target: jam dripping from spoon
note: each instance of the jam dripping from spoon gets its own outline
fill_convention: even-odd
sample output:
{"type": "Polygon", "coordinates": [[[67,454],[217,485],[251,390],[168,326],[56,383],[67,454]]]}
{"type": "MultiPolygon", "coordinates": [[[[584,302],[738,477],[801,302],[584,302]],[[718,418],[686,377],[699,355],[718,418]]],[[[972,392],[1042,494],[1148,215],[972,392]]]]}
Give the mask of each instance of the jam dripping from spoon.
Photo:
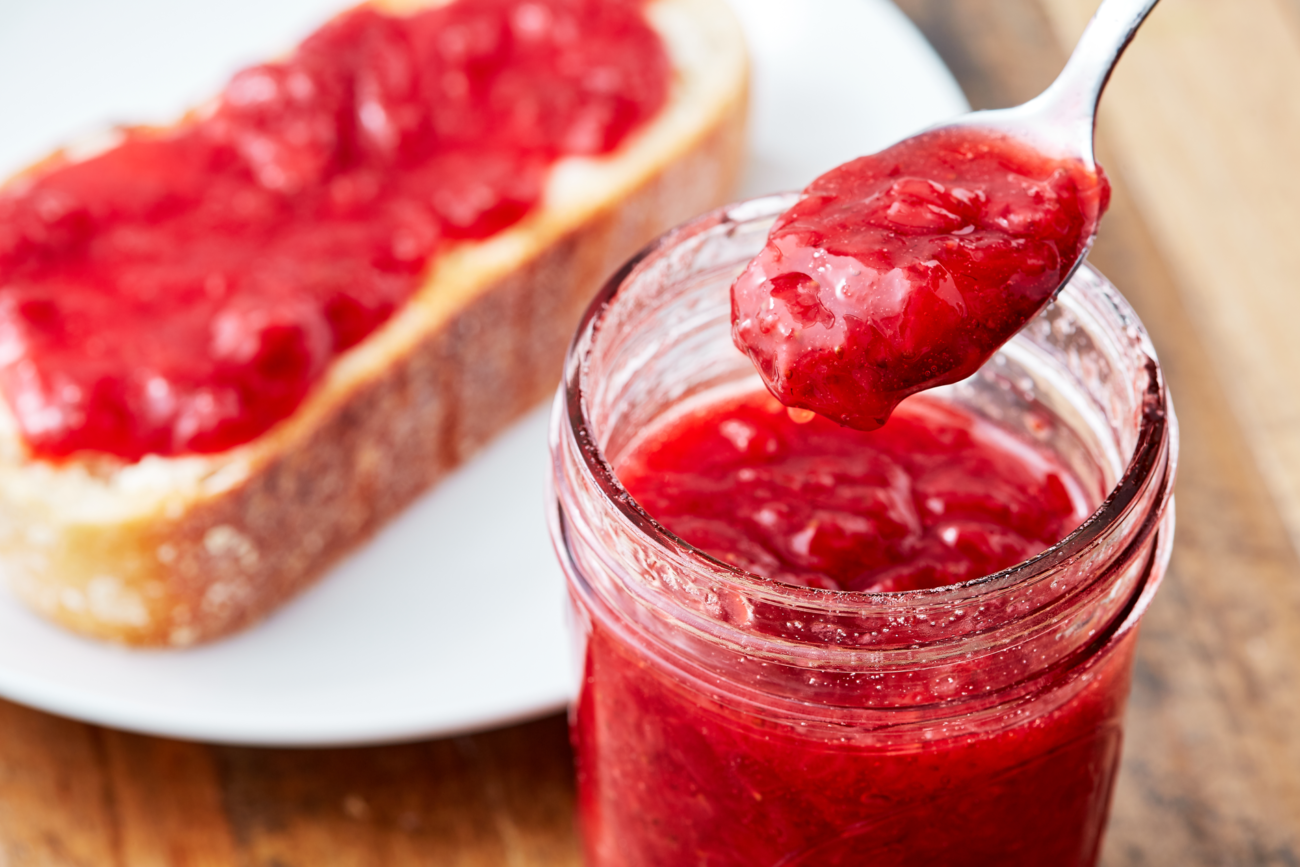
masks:
{"type": "Polygon", "coordinates": [[[770,391],[783,403],[865,431],[879,428],[899,402],[911,394],[970,376],[1053,298],[1086,256],[1109,200],[1109,185],[1092,152],[1097,105],[1112,68],[1157,0],[1104,0],[1060,76],[1039,97],[1014,108],[973,113],[836,168],[814,181],[796,204],[776,221],[764,249],[732,285],[733,340],[749,355],[770,391]]]}

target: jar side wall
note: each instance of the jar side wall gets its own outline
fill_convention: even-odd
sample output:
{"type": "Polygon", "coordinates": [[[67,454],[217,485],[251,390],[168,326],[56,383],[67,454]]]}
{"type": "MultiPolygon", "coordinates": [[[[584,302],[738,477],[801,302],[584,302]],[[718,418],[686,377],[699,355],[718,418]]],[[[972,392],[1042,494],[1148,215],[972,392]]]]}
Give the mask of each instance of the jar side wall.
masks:
{"type": "Polygon", "coordinates": [[[584,686],[573,716],[584,833],[592,866],[678,863],[684,852],[714,852],[717,866],[860,864],[865,854],[877,865],[929,863],[1090,864],[1095,859],[1118,757],[1134,635],[1130,630],[1051,693],[1052,708],[1041,714],[1031,701],[1007,714],[1018,721],[993,732],[951,736],[941,727],[894,742],[808,732],[745,715],[674,680],[594,619],[584,662],[584,686]],[[707,801],[692,797],[691,792],[708,792],[707,801]]]}
{"type": "MultiPolygon", "coordinates": [[[[811,719],[778,718],[733,704],[735,676],[702,670],[686,678],[619,630],[617,618],[573,583],[573,601],[584,629],[581,690],[572,712],[584,845],[591,866],[679,864],[685,853],[709,851],[717,867],[749,865],[858,865],[869,853],[872,865],[957,863],[1010,865],[1095,864],[1117,767],[1139,610],[1138,604],[1106,645],[1055,679],[1038,683],[1036,692],[985,716],[989,728],[972,731],[943,718],[873,728],[815,724],[823,711],[802,707],[811,719]]],[[[1139,607],[1144,607],[1167,563],[1174,515],[1167,511],[1149,559],[1153,574],[1139,607]]]]}
{"type": "Polygon", "coordinates": [[[1081,529],[1034,560],[984,579],[933,591],[889,594],[835,593],[781,585],[734,570],[690,547],[644,513],[618,482],[609,463],[663,414],[752,378],[746,359],[729,346],[725,285],[785,203],[777,198],[738,205],[680,228],[633,265],[601,296],[574,344],[552,429],[555,499],[549,516],[582,633],[583,682],[572,714],[579,774],[579,806],[590,865],[671,865],[706,856],[715,867],[797,867],[921,863],[1094,865],[1119,753],[1121,722],[1138,623],[1166,569],[1172,532],[1176,423],[1141,325],[1101,276],[1085,268],[1045,317],[1017,337],[998,372],[945,389],[946,397],[1062,454],[1101,506],[1081,529]]]}
{"type": "Polygon", "coordinates": [[[876,741],[907,740],[938,724],[951,734],[969,735],[998,729],[1026,711],[1026,702],[1038,702],[1038,715],[1051,709],[1042,695],[1057,689],[1056,702],[1069,696],[1060,690],[1079,666],[1102,653],[1134,629],[1165,573],[1173,524],[1172,512],[1151,523],[1141,539],[1109,564],[1087,598],[1065,617],[1041,611],[1017,637],[1017,642],[974,648],[967,642],[951,653],[936,653],[932,647],[896,658],[884,653],[860,653],[848,663],[811,664],[807,659],[765,656],[718,643],[708,634],[676,622],[666,629],[655,610],[630,598],[614,603],[589,577],[601,569],[599,552],[583,551],[562,513],[557,512],[571,597],[579,611],[672,680],[740,714],[831,738],[870,737],[876,741]]]}

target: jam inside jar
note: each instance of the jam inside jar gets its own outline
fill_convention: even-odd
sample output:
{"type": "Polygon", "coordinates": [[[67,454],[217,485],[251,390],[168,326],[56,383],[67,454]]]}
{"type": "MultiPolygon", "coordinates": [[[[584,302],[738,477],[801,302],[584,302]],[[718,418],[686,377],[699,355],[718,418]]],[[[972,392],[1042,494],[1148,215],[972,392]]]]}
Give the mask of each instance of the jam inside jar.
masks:
{"type": "Polygon", "coordinates": [[[718,210],[667,234],[617,273],[593,304],[572,345],[553,420],[550,524],[573,600],[582,674],[572,719],[578,769],[579,810],[587,862],[591,867],[705,864],[715,867],[793,867],[797,865],[1095,865],[1120,752],[1122,719],[1138,624],[1163,575],[1172,544],[1177,425],[1151,345],[1133,311],[1103,277],[1085,265],[1052,305],[969,379],[931,392],[932,397],[1047,452],[1102,504],[1077,530],[1024,563],[964,583],[902,592],[843,591],[778,582],[729,566],[671,534],[627,494],[614,471],[644,433],[689,406],[760,388],[750,362],[730,345],[729,287],[794,196],[772,196],[718,210]]]}

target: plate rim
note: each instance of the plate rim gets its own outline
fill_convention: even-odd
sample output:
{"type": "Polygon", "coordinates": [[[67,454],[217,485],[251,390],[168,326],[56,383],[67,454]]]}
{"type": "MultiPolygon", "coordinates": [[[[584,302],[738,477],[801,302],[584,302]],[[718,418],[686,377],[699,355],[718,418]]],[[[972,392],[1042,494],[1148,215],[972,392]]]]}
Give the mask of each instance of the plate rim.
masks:
{"type": "MultiPolygon", "coordinates": [[[[183,706],[143,702],[134,696],[116,697],[109,691],[96,691],[0,659],[0,698],[76,720],[149,735],[232,745],[283,747],[324,747],[373,745],[452,736],[504,727],[560,711],[567,706],[573,690],[540,689],[526,697],[487,690],[491,700],[479,698],[474,712],[462,710],[447,715],[430,714],[428,704],[412,705],[407,710],[371,716],[349,714],[340,719],[324,718],[311,725],[293,714],[283,716],[248,714],[246,700],[242,710],[216,716],[187,714],[183,706]]],[[[818,9],[828,15],[851,4],[872,5],[909,46],[910,59],[937,85],[941,84],[956,92],[958,102],[941,109],[959,111],[965,103],[950,72],[909,19],[888,0],[819,0],[818,9]]],[[[95,642],[51,627],[57,636],[53,641],[95,642]]],[[[545,411],[539,406],[510,429],[537,423],[536,415],[545,411]]],[[[739,12],[761,5],[760,0],[731,0],[739,12]]],[[[135,652],[109,646],[104,657],[115,652],[120,660],[135,652]]],[[[0,606],[23,607],[6,590],[0,606]]],[[[764,60],[756,49],[751,52],[751,64],[757,71],[764,60]]],[[[251,629],[275,629],[273,617],[251,629]]],[[[142,651],[183,655],[188,651],[142,651]]],[[[468,464],[490,458],[482,453],[468,464]]],[[[748,151],[753,149],[753,132],[751,128],[748,151]]],[[[789,0],[761,0],[780,4],[789,0]]]]}

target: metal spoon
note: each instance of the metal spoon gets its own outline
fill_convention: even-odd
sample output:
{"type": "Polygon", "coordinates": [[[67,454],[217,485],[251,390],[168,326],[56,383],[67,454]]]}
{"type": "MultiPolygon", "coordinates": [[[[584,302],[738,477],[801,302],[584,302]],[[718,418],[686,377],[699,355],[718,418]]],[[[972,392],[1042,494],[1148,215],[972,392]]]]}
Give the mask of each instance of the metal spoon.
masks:
{"type": "Polygon", "coordinates": [[[995,129],[1029,142],[1045,154],[1060,158],[1078,158],[1090,169],[1095,169],[1094,132],[1099,100],[1118,60],[1158,0],[1103,0],[1080,39],[1062,71],[1049,87],[1036,97],[1018,106],[1004,109],[976,111],[934,128],[975,127],[995,129]]]}
{"type": "MultiPolygon", "coordinates": [[[[971,127],[993,129],[1027,142],[1046,155],[1060,159],[1079,159],[1090,172],[1096,172],[1095,149],[1096,116],[1101,96],[1119,59],[1159,0],[1102,0],[1062,70],[1055,79],[1042,93],[1021,105],[1002,109],[974,111],[931,129],[971,127]]],[[[1065,287],[1086,258],[1096,238],[1098,227],[1095,223],[1076,260],[1061,279],[1053,297],[1065,287]]]]}
{"type": "MultiPolygon", "coordinates": [[[[923,154],[982,134],[1017,141],[1073,175],[1080,194],[1062,205],[1072,228],[1062,236],[1060,267],[1008,294],[1005,309],[990,284],[980,286],[983,253],[955,259],[959,274],[974,280],[981,290],[965,298],[939,260],[910,260],[918,248],[907,239],[958,235],[969,192],[960,186],[963,168],[935,163],[945,180],[941,185],[924,162],[916,174],[879,187],[895,175],[867,158],[849,163],[813,182],[800,202],[774,228],[766,247],[733,284],[733,340],[750,356],[768,388],[784,403],[806,411],[791,418],[806,420],[808,410],[864,431],[880,427],[898,402],[915,392],[967,377],[1065,286],[1092,246],[1106,193],[1094,157],[1094,130],[1099,99],[1114,66],[1157,0],[1103,0],[1062,72],[1041,95],[1015,108],[971,113],[922,133],[913,143],[923,154]],[[958,315],[934,315],[929,327],[902,302],[921,285],[958,315]],[[831,254],[827,239],[843,248],[878,242],[891,258],[880,268],[858,268],[865,261],[848,254],[831,254]],[[929,285],[937,273],[946,277],[956,302],[929,285]],[[856,187],[852,172],[869,165],[868,186],[856,187]],[[957,201],[935,204],[926,196],[950,195],[957,201]],[[904,348],[902,322],[909,323],[910,343],[904,348]],[[895,335],[883,341],[858,334],[895,335]]],[[[905,141],[881,153],[908,152],[914,141],[905,141]]],[[[977,172],[997,171],[996,164],[982,163],[977,172]]],[[[991,177],[970,177],[987,186],[991,177]]],[[[1002,252],[1013,256],[1014,241],[1002,252]]],[[[938,248],[925,246],[927,257],[938,248]]]]}

